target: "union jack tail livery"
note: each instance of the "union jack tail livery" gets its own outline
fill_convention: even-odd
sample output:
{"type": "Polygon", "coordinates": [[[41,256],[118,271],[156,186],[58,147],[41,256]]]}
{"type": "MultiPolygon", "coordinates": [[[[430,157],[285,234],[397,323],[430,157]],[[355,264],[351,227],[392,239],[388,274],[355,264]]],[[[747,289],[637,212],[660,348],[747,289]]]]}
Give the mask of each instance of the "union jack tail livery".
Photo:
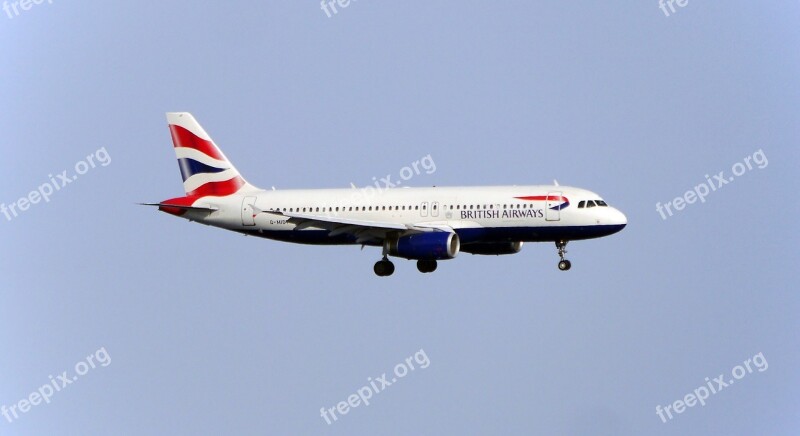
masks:
{"type": "Polygon", "coordinates": [[[216,145],[210,137],[190,113],[167,113],[167,118],[175,151],[183,181],[184,189],[187,197],[226,196],[242,191],[257,191],[258,189],[247,182],[233,165],[216,145]]]}

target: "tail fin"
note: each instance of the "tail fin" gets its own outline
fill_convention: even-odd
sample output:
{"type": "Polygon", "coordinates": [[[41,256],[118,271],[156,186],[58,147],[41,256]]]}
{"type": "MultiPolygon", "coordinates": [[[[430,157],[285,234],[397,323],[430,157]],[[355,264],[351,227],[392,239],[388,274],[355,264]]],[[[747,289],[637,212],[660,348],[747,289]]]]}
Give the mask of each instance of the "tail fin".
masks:
{"type": "Polygon", "coordinates": [[[226,196],[242,191],[254,191],[258,189],[246,181],[190,113],[184,112],[167,113],[167,119],[172,137],[174,148],[183,180],[186,197],[226,196]]]}

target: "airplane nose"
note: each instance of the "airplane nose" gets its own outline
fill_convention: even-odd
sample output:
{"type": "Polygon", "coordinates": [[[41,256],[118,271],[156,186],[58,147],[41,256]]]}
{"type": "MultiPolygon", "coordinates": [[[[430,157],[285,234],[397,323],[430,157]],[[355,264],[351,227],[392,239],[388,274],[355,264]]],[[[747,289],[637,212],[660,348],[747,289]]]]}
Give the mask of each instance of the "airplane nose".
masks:
{"type": "Polygon", "coordinates": [[[622,212],[615,208],[611,208],[613,209],[612,216],[612,222],[617,225],[621,225],[623,229],[625,227],[627,223],[627,218],[622,212]]]}

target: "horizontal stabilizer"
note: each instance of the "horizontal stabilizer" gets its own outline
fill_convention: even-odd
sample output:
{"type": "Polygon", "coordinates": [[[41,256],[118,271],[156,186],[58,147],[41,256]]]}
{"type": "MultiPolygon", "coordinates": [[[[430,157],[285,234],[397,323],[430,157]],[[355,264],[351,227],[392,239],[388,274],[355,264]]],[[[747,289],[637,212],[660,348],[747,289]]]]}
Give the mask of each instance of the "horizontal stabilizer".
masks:
{"type": "Polygon", "coordinates": [[[139,203],[139,205],[148,206],[158,206],[159,208],[166,207],[175,208],[185,210],[202,211],[206,211],[211,212],[219,210],[217,207],[203,206],[188,206],[175,204],[165,203],[139,203]]]}
{"type": "Polygon", "coordinates": [[[181,216],[188,212],[205,212],[210,213],[218,210],[218,207],[204,206],[194,206],[175,204],[167,202],[162,202],[160,203],[139,203],[140,205],[149,206],[157,206],[159,210],[177,216],[181,216]]]}

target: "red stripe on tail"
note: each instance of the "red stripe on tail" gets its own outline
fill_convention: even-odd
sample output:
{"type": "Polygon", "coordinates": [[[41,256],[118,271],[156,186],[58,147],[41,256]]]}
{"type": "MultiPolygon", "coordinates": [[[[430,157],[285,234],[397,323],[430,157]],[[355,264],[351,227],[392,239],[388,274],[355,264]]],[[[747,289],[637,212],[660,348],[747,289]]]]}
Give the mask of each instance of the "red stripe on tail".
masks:
{"type": "Polygon", "coordinates": [[[225,157],[221,153],[213,143],[213,142],[200,138],[188,130],[178,125],[169,125],[174,147],[182,147],[195,149],[215,159],[219,160],[226,161],[225,157]]]}

